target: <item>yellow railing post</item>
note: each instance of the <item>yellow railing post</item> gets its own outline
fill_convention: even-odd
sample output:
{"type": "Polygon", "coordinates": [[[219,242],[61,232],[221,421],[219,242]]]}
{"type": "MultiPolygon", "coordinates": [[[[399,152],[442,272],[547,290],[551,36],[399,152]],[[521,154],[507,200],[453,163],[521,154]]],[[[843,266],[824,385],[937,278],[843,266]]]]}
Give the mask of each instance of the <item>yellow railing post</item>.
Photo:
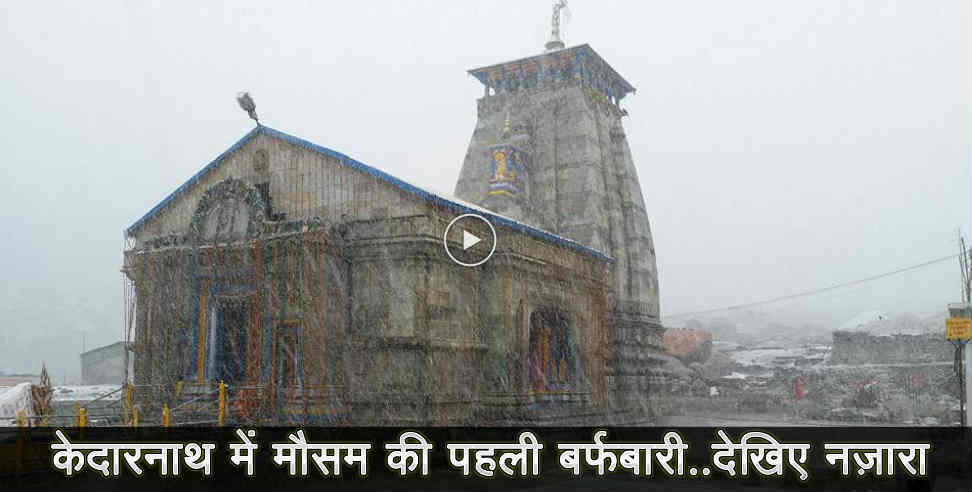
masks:
{"type": "Polygon", "coordinates": [[[225,405],[226,401],[225,384],[223,380],[220,380],[219,386],[218,397],[218,426],[223,426],[225,414],[225,405]]]}
{"type": "Polygon", "coordinates": [[[126,424],[130,423],[130,419],[132,414],[133,409],[132,404],[132,388],[130,384],[126,381],[124,392],[124,417],[126,420],[126,424]]]}
{"type": "Polygon", "coordinates": [[[18,428],[16,444],[16,471],[18,474],[23,471],[24,445],[24,439],[23,422],[24,413],[22,409],[17,412],[17,418],[18,428]]]}
{"type": "Polygon", "coordinates": [[[79,413],[79,424],[78,426],[82,428],[86,427],[86,409],[85,407],[81,407],[79,413]]]}
{"type": "Polygon", "coordinates": [[[170,412],[169,408],[167,404],[163,404],[162,415],[162,426],[165,427],[169,427],[170,423],[170,412]]]}
{"type": "Polygon", "coordinates": [[[133,407],[132,411],[132,415],[131,426],[134,427],[138,427],[138,407],[133,407]]]}

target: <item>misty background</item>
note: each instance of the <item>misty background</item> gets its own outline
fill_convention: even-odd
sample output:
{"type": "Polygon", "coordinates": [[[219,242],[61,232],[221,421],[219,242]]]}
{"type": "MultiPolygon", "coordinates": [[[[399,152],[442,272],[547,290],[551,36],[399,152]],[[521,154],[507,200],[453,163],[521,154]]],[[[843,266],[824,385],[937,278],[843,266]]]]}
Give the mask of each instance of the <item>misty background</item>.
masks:
{"type": "MultiPolygon", "coordinates": [[[[290,2],[19,2],[0,2],[0,217],[6,254],[0,255],[0,372],[37,372],[45,361],[56,383],[79,378],[79,352],[122,339],[122,231],[253,126],[233,98],[238,91],[250,90],[263,123],[325,146],[430,189],[452,193],[476,119],[475,101],[483,91],[468,69],[540,53],[550,31],[551,1],[458,2],[446,1],[290,2]]],[[[744,1],[624,2],[571,0],[565,39],[568,46],[588,43],[639,91],[621,102],[630,114],[624,124],[642,186],[657,253],[663,316],[745,303],[864,278],[958,252],[958,230],[969,236],[972,139],[969,2],[963,1],[744,1]]],[[[833,328],[861,312],[935,313],[961,298],[958,261],[953,260],[821,295],[758,307],[758,314],[787,323],[833,328]]],[[[685,317],[665,322],[678,327],[685,317]]]]}

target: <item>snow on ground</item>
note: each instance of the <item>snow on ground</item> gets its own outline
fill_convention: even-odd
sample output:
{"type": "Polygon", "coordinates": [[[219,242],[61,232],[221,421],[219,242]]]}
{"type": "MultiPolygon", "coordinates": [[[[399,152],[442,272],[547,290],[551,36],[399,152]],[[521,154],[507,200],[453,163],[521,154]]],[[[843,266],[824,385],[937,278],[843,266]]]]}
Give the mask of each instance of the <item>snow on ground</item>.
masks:
{"type": "Polygon", "coordinates": [[[123,392],[119,391],[122,385],[112,385],[88,385],[66,386],[57,386],[53,388],[52,401],[88,401],[96,399],[104,395],[115,392],[102,399],[107,400],[117,400],[121,398],[123,392]]]}
{"type": "Polygon", "coordinates": [[[818,359],[822,361],[828,348],[825,346],[814,346],[810,347],[780,348],[773,348],[742,350],[732,351],[727,354],[733,361],[745,366],[758,366],[767,367],[792,365],[795,359],[818,359]]]}
{"type": "Polygon", "coordinates": [[[721,352],[726,353],[740,349],[740,344],[735,342],[718,340],[713,340],[712,345],[713,350],[721,352]]]}
{"type": "Polygon", "coordinates": [[[728,375],[724,376],[725,379],[744,379],[748,376],[747,375],[737,372],[733,372],[728,375]]]}
{"type": "Polygon", "coordinates": [[[12,387],[7,387],[0,395],[0,426],[7,425],[15,425],[15,420],[19,411],[23,412],[25,417],[29,417],[33,415],[31,401],[30,383],[25,382],[12,387]]]}
{"type": "Polygon", "coordinates": [[[733,371],[723,379],[732,380],[743,380],[751,378],[759,379],[772,378],[776,369],[799,366],[810,369],[826,362],[828,358],[830,349],[828,346],[817,345],[801,347],[781,348],[756,348],[730,351],[725,353],[733,363],[733,371]]]}
{"type": "Polygon", "coordinates": [[[742,350],[731,352],[729,355],[732,360],[744,366],[753,366],[757,365],[766,367],[771,365],[774,359],[781,357],[796,356],[801,349],[755,349],[751,350],[742,350]]]}
{"type": "Polygon", "coordinates": [[[887,319],[887,316],[883,313],[879,311],[865,311],[855,316],[841,325],[837,330],[846,331],[851,331],[860,329],[866,325],[870,324],[876,321],[887,319]]]}

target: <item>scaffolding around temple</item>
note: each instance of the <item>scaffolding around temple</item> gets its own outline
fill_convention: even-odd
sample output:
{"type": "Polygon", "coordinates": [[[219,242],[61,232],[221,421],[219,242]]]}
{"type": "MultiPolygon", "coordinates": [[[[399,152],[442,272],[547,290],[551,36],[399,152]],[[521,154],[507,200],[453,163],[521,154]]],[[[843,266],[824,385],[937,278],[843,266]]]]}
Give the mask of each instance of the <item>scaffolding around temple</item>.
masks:
{"type": "MultiPolygon", "coordinates": [[[[132,403],[145,421],[166,410],[173,425],[214,422],[220,381],[226,385],[225,421],[270,424],[447,425],[584,422],[609,414],[617,394],[611,289],[614,259],[586,246],[496,214],[423,190],[334,152],[261,125],[125,232],[129,240],[124,256],[126,339],[132,350],[132,403]],[[496,252],[488,262],[470,269],[455,262],[443,251],[443,230],[457,215],[477,213],[490,223],[463,228],[483,238],[490,224],[496,229],[496,252]]],[[[461,245],[460,228],[453,228],[446,242],[461,245]]]]}
{"type": "Polygon", "coordinates": [[[182,420],[191,415],[202,421],[212,420],[220,380],[227,383],[230,419],[251,422],[277,421],[336,423],[346,419],[346,388],[338,341],[344,329],[346,260],[319,224],[293,223],[290,231],[241,242],[203,246],[183,245],[129,253],[126,263],[127,273],[140,281],[128,280],[129,343],[136,348],[132,379],[135,401],[144,408],[143,413],[156,414],[163,404],[178,410],[182,420]]]}

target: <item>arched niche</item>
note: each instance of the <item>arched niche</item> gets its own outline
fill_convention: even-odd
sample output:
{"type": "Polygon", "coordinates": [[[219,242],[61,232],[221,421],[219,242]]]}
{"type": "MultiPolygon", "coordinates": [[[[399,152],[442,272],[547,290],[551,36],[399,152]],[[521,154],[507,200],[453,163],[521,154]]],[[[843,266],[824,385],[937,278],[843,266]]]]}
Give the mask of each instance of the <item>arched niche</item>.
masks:
{"type": "Polygon", "coordinates": [[[528,336],[527,347],[526,374],[527,389],[535,395],[554,394],[563,394],[569,392],[572,384],[579,376],[577,356],[570,316],[566,310],[548,306],[540,306],[531,312],[527,321],[528,336]]]}
{"type": "Polygon", "coordinates": [[[233,242],[256,237],[260,234],[266,206],[257,190],[241,180],[230,178],[208,188],[200,199],[193,214],[187,236],[187,241],[194,244],[207,243],[222,243],[233,242]]]}

